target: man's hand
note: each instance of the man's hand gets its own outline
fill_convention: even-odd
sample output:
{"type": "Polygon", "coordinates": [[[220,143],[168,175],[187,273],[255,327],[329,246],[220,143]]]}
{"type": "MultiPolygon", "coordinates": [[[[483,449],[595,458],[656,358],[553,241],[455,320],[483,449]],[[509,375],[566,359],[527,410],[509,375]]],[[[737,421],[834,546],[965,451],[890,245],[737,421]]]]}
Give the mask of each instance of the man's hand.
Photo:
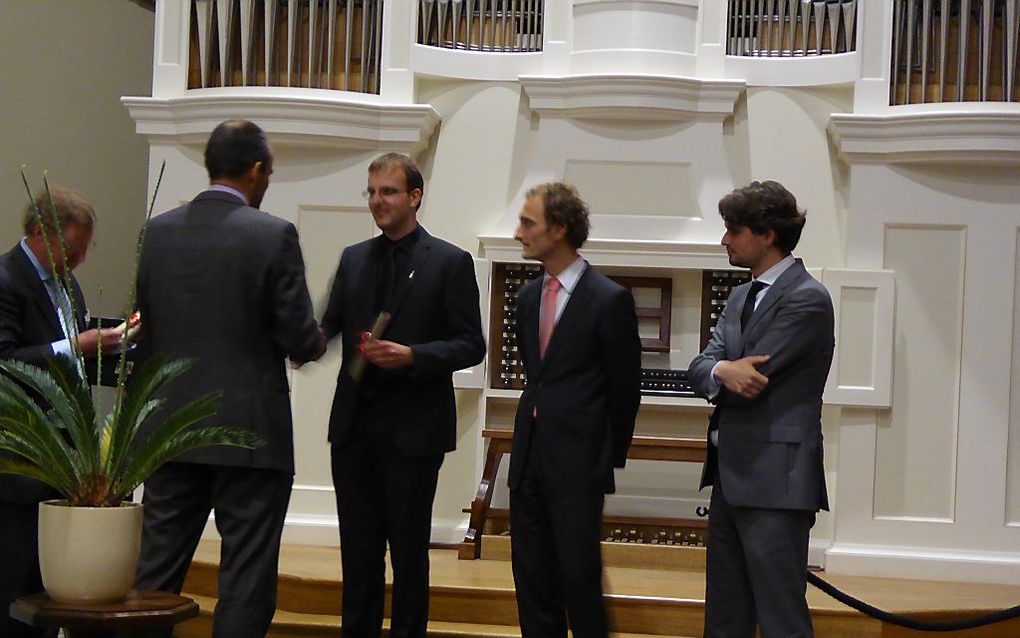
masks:
{"type": "MultiPolygon", "coordinates": [[[[74,344],[79,352],[87,359],[98,356],[100,337],[100,330],[96,329],[92,329],[87,331],[80,333],[76,343],[74,344]]],[[[120,328],[103,328],[101,332],[102,349],[104,353],[111,354],[115,352],[119,352],[123,339],[124,333],[120,328]]]]}
{"type": "Polygon", "coordinates": [[[362,354],[367,361],[383,369],[398,369],[413,365],[413,352],[410,347],[390,341],[380,340],[369,337],[360,346],[362,354]]]}
{"type": "Polygon", "coordinates": [[[727,390],[745,399],[752,399],[756,397],[764,390],[768,383],[768,378],[755,369],[769,360],[769,355],[755,355],[732,361],[720,361],[714,372],[716,377],[727,390]]]}
{"type": "Polygon", "coordinates": [[[295,370],[300,369],[303,364],[317,360],[323,356],[327,350],[327,340],[323,328],[319,325],[317,328],[317,339],[316,354],[313,355],[306,359],[297,360],[292,357],[289,360],[290,367],[295,370]]]}

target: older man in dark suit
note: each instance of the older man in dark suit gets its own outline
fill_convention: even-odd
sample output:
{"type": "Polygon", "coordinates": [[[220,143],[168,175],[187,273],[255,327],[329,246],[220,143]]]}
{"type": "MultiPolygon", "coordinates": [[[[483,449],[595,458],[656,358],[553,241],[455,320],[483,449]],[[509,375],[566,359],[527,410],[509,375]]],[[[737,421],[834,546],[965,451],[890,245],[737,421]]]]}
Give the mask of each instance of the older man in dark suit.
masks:
{"type": "Polygon", "coordinates": [[[512,560],[521,627],[525,638],[566,637],[568,621],[574,638],[604,638],[609,634],[602,595],[601,518],[605,495],[615,490],[614,468],[624,468],[640,401],[640,346],[633,294],[593,269],[577,252],[589,235],[588,209],[572,186],[553,182],[529,190],[514,237],[523,245],[523,258],[541,261],[546,274],[524,286],[519,293],[516,331],[528,380],[517,409],[509,472],[512,560]]]}
{"type": "Polygon", "coordinates": [[[301,363],[321,356],[325,343],[314,319],[295,225],[258,210],[272,173],[272,159],[263,131],[250,121],[227,121],[215,127],[204,150],[211,186],[188,204],[153,218],[147,231],[138,277],[138,302],[144,324],[139,344],[140,359],[155,355],[194,359],[195,367],[167,388],[168,411],[217,389],[224,393],[216,423],[249,430],[261,436],[266,444],[253,450],[222,447],[193,452],[163,466],[145,482],[142,556],[136,579],[137,588],[179,592],[211,509],[222,539],[218,599],[214,615],[214,637],[264,636],[274,615],[280,540],[294,478],[293,434],[286,366],[287,357],[301,363]]]}
{"type": "MultiPolygon", "coordinates": [[[[71,275],[69,291],[56,284],[54,274],[62,279],[84,261],[91,242],[96,216],[93,208],[83,195],[69,189],[52,187],[49,194],[43,193],[24,211],[24,238],[11,250],[0,257],[0,359],[20,361],[45,368],[49,358],[56,356],[74,357],[76,351],[87,357],[96,357],[101,335],[98,330],[86,330],[87,314],[85,299],[77,280],[71,275]]],[[[43,483],[22,477],[0,474],[0,636],[11,638],[48,635],[45,630],[31,628],[8,617],[8,608],[11,602],[21,596],[41,591],[37,546],[37,503],[59,495],[43,483]]],[[[102,347],[116,349],[123,334],[115,329],[103,329],[102,347]]]]}
{"type": "Polygon", "coordinates": [[[722,240],[732,265],[750,269],[754,280],[733,290],[707,347],[689,363],[690,378],[695,391],[715,403],[708,434],[710,443],[701,486],[712,485],[708,538],[705,636],[713,638],[753,638],[757,624],[763,638],[789,638],[813,636],[810,614],[805,599],[808,540],[817,510],[828,508],[824,476],[821,425],[822,396],[834,349],[833,310],[829,293],[792,255],[806,220],[793,195],[777,182],[755,182],[724,197],[718,207],[727,228],[722,240]]]}
{"type": "Polygon", "coordinates": [[[369,165],[366,198],[381,236],[348,247],[342,253],[322,325],[327,338],[342,334],[343,360],[329,422],[333,477],[338,501],[343,575],[342,634],[345,638],[375,638],[380,635],[383,615],[385,555],[388,543],[393,571],[391,638],[424,638],[428,619],[429,547],[433,499],[444,454],[455,448],[457,419],[452,372],[477,364],[484,357],[478,290],[471,256],[466,251],[430,235],[418,224],[417,214],[425,186],[419,168],[407,156],[386,153],[369,165]],[[383,311],[392,317],[382,333],[376,319],[383,311]]]}

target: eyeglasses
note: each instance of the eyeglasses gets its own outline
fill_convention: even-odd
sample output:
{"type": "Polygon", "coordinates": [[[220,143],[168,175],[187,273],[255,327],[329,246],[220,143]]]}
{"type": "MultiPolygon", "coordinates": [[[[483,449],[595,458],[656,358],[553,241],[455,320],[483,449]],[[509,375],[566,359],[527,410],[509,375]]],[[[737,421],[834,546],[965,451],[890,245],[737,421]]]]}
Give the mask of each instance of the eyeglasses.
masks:
{"type": "Polygon", "coordinates": [[[412,189],[399,189],[391,187],[383,187],[377,190],[372,188],[368,188],[361,192],[364,199],[369,200],[376,194],[385,199],[389,199],[403,193],[411,192],[412,189]]]}

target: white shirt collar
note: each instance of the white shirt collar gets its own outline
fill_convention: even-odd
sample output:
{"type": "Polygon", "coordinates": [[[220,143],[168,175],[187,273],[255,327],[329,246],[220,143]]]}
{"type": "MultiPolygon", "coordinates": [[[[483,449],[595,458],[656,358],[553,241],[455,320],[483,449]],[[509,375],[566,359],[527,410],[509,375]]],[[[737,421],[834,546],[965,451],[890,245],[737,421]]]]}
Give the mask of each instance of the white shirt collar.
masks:
{"type": "Polygon", "coordinates": [[[795,263],[795,259],[792,254],[788,254],[787,256],[759,276],[756,280],[761,282],[769,286],[773,285],[786,270],[795,263]]]}
{"type": "MultiPolygon", "coordinates": [[[[586,267],[587,263],[582,257],[578,256],[575,260],[556,277],[559,281],[562,287],[568,294],[572,294],[575,287],[586,267]]],[[[550,276],[546,271],[543,281],[543,286],[550,276]]]]}
{"type": "Polygon", "coordinates": [[[27,245],[25,237],[20,240],[20,245],[26,254],[39,276],[41,281],[46,282],[53,278],[52,272],[51,272],[44,268],[35,255],[27,245]]]}

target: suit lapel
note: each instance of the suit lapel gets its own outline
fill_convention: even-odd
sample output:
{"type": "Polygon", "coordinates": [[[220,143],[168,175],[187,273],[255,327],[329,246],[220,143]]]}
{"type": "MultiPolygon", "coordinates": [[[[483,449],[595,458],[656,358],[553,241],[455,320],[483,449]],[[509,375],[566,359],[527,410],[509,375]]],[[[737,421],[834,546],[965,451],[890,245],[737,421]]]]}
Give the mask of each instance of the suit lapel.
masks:
{"type": "Polygon", "coordinates": [[[586,266],[575,286],[559,319],[555,324],[545,355],[542,359],[541,369],[545,368],[547,362],[554,357],[559,345],[566,339],[565,335],[571,332],[572,326],[585,311],[588,306],[589,293],[588,280],[591,269],[590,264],[586,266]]]}
{"type": "Polygon", "coordinates": [[[743,333],[748,335],[757,326],[762,316],[785,295],[786,289],[792,284],[799,281],[807,273],[799,259],[782,273],[775,283],[770,286],[761,302],[752,315],[743,333]]]}
{"type": "Polygon", "coordinates": [[[51,299],[35,268],[19,244],[16,248],[14,263],[18,269],[20,278],[26,283],[31,291],[32,298],[40,315],[44,317],[55,335],[63,335],[63,330],[51,299]]]}
{"type": "Polygon", "coordinates": [[[359,331],[366,331],[370,330],[376,318],[372,313],[375,302],[379,265],[384,258],[382,249],[379,241],[373,240],[367,248],[368,254],[363,260],[361,266],[363,270],[359,275],[353,272],[350,281],[358,282],[358,293],[355,297],[361,301],[355,306],[361,309],[358,313],[360,316],[354,325],[358,326],[359,331]]]}
{"type": "Polygon", "coordinates": [[[525,361],[535,362],[535,370],[527,371],[529,375],[534,374],[541,366],[541,358],[539,344],[539,306],[542,287],[540,278],[538,284],[526,287],[518,300],[519,321],[522,328],[521,334],[525,337],[522,344],[527,351],[525,361]]]}

